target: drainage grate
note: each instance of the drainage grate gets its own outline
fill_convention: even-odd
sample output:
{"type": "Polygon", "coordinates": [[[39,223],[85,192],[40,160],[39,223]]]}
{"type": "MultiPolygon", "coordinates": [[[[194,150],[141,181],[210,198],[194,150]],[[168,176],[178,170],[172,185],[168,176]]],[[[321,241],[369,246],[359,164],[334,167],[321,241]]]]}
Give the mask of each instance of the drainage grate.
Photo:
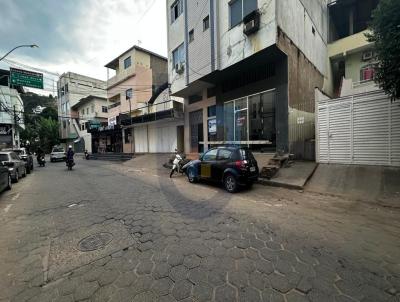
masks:
{"type": "Polygon", "coordinates": [[[84,238],[78,243],[78,249],[83,252],[87,252],[96,250],[101,249],[108,245],[112,240],[113,239],[113,235],[111,233],[107,233],[103,232],[104,233],[97,233],[84,238]]]}

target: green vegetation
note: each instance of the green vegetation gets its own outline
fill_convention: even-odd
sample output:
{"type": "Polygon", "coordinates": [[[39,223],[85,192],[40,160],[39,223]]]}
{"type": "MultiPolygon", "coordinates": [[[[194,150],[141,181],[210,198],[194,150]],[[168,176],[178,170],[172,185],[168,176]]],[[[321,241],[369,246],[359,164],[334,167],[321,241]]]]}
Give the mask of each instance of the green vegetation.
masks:
{"type": "Polygon", "coordinates": [[[377,58],[379,62],[377,66],[376,75],[375,79],[379,86],[394,99],[396,98],[400,98],[400,0],[381,0],[372,15],[372,21],[370,24],[371,33],[366,35],[369,42],[374,42],[377,53],[377,58]]]}
{"type": "Polygon", "coordinates": [[[30,141],[30,150],[35,151],[39,146],[47,153],[51,152],[51,147],[59,143],[59,129],[58,116],[55,99],[50,95],[49,97],[37,95],[32,93],[21,95],[24,102],[24,109],[25,129],[21,129],[21,141],[23,142],[30,141]],[[47,107],[39,114],[34,114],[32,110],[38,106],[47,107]]]}

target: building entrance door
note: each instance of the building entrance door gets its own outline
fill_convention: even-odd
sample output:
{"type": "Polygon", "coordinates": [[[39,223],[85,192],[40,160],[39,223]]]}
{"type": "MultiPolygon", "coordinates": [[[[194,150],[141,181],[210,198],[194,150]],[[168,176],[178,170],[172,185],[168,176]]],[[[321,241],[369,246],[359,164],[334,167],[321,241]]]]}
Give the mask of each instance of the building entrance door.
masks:
{"type": "Polygon", "coordinates": [[[190,135],[191,139],[190,148],[192,153],[199,153],[203,152],[204,148],[205,147],[198,142],[203,141],[204,137],[203,124],[203,110],[196,110],[198,111],[191,112],[189,113],[190,135]]]}

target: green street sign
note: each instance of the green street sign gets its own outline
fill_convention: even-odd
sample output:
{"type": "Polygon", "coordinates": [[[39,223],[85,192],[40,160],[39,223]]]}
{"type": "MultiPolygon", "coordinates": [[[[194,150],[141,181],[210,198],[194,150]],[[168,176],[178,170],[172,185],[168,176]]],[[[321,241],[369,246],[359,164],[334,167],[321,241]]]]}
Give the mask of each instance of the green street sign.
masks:
{"type": "Polygon", "coordinates": [[[25,70],[13,68],[10,68],[10,84],[40,89],[43,89],[43,74],[25,70]]]}

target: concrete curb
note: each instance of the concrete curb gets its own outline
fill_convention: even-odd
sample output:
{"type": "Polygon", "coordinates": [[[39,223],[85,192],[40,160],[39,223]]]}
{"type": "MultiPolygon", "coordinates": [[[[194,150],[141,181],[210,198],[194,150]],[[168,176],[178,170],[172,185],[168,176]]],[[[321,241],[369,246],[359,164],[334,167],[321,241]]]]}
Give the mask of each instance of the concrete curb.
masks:
{"type": "Polygon", "coordinates": [[[285,183],[273,180],[273,179],[268,180],[268,179],[259,178],[258,183],[262,185],[268,186],[279,187],[295,190],[304,190],[305,187],[308,182],[314,174],[319,165],[317,163],[312,171],[306,179],[302,185],[291,184],[289,183],[285,183]]]}

